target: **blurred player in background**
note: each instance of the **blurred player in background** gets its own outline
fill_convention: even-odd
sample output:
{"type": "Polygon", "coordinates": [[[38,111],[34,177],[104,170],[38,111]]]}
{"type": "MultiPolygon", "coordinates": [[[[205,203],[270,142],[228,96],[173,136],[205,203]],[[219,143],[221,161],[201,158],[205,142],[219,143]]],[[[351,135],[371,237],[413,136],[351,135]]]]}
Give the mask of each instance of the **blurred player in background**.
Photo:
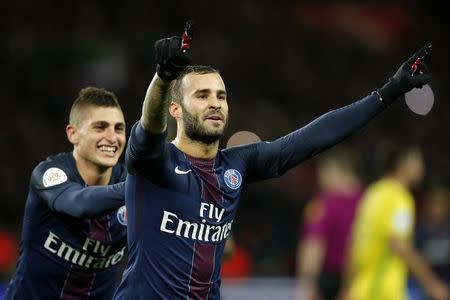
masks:
{"type": "Polygon", "coordinates": [[[440,300],[449,299],[449,290],[445,283],[439,280],[424,260],[414,248],[412,242],[415,208],[413,196],[410,190],[421,182],[424,175],[424,163],[421,150],[414,146],[385,146],[385,152],[383,177],[369,186],[360,203],[354,223],[351,255],[346,296],[352,300],[406,300],[406,284],[408,268],[423,286],[432,299],[440,300]]]}
{"type": "Polygon", "coordinates": [[[423,49],[407,60],[387,83],[376,91],[356,102],[324,115],[308,125],[272,142],[262,142],[219,151],[219,140],[224,133],[228,119],[228,97],[224,82],[218,71],[208,66],[188,66],[190,62],[185,53],[191,42],[187,29],[182,37],[173,37],[159,40],[155,44],[157,71],[150,84],[144,100],[141,119],[132,128],[126,154],[128,173],[126,184],[126,203],[129,221],[128,232],[129,253],[127,267],[114,299],[220,299],[220,272],[225,241],[230,233],[243,187],[249,183],[279,176],[303,161],[332,146],[362,127],[399,97],[414,87],[419,87],[431,81],[431,76],[426,69],[416,74],[411,74],[411,66],[416,57],[423,54],[423,49]],[[177,121],[177,135],[171,143],[166,142],[168,112],[177,121]]]}
{"type": "Polygon", "coordinates": [[[340,289],[341,278],[344,270],[344,263],[351,227],[356,209],[363,191],[362,184],[358,174],[359,164],[358,155],[349,148],[338,145],[320,156],[317,169],[318,181],[320,192],[307,205],[303,222],[302,235],[297,251],[297,273],[300,280],[300,297],[305,300],[324,299],[335,299],[340,289]]]}
{"type": "MultiPolygon", "coordinates": [[[[423,256],[430,265],[438,277],[450,287],[450,192],[448,187],[440,184],[435,184],[427,190],[424,200],[423,214],[417,225],[414,237],[415,245],[417,249],[423,256]]],[[[417,283],[413,277],[409,286],[411,292],[410,296],[411,300],[420,300],[425,298],[423,289],[417,283]]]]}
{"type": "Polygon", "coordinates": [[[103,89],[89,87],[81,90],[71,109],[69,124],[66,128],[67,139],[73,144],[73,152],[54,155],[37,165],[32,173],[23,222],[19,261],[6,293],[5,299],[111,299],[117,284],[116,280],[119,263],[126,253],[126,213],[124,205],[124,182],[126,175],[125,167],[117,163],[126,143],[124,117],[116,96],[112,93],[103,89]]]}

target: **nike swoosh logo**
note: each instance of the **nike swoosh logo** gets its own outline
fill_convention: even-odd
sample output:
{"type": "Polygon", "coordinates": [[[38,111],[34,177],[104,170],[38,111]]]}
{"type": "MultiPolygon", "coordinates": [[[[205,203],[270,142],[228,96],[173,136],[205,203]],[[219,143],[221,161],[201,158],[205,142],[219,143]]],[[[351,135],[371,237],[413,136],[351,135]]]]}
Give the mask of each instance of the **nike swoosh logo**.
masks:
{"type": "Polygon", "coordinates": [[[178,166],[176,166],[176,168],[174,170],[176,174],[183,174],[181,175],[187,174],[192,171],[191,169],[185,170],[180,170],[178,166]]]}

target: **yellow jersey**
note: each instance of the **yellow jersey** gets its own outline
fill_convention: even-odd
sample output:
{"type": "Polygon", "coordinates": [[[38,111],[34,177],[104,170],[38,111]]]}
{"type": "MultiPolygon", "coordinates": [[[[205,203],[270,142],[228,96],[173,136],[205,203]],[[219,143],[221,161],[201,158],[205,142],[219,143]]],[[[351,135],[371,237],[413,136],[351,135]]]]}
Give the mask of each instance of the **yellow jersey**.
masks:
{"type": "Polygon", "coordinates": [[[400,258],[393,253],[390,246],[390,238],[394,236],[411,241],[414,223],[414,203],[412,194],[403,186],[393,179],[385,178],[371,185],[363,196],[356,214],[353,230],[350,259],[352,274],[349,288],[350,298],[354,300],[401,300],[406,299],[406,290],[407,268],[400,258]]]}

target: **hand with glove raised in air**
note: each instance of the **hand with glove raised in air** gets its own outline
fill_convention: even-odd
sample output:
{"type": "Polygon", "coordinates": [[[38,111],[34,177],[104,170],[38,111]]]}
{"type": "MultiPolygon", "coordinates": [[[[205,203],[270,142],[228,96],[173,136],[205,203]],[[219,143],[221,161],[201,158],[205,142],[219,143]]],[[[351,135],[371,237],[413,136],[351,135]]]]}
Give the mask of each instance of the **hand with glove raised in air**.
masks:
{"type": "Polygon", "coordinates": [[[192,42],[193,34],[192,22],[187,21],[184,32],[181,36],[173,36],[169,38],[164,38],[156,41],[154,45],[156,68],[156,73],[149,86],[146,94],[143,106],[143,113],[141,119],[141,124],[146,131],[154,133],[160,133],[164,132],[167,126],[167,107],[169,103],[170,91],[170,87],[173,82],[190,63],[191,61],[187,54],[192,42]]]}
{"type": "Polygon", "coordinates": [[[414,88],[420,88],[431,81],[431,74],[424,60],[428,59],[432,49],[432,44],[429,43],[418,51],[400,66],[396,73],[390,78],[388,82],[381,87],[377,91],[382,101],[386,106],[390,104],[400,97],[414,88]]]}
{"type": "Polygon", "coordinates": [[[155,53],[155,60],[157,64],[157,73],[160,78],[167,81],[174,80],[186,66],[190,64],[191,60],[186,54],[187,50],[190,48],[193,37],[192,21],[188,21],[186,24],[185,30],[182,36],[174,36],[156,41],[154,45],[155,53]]]}

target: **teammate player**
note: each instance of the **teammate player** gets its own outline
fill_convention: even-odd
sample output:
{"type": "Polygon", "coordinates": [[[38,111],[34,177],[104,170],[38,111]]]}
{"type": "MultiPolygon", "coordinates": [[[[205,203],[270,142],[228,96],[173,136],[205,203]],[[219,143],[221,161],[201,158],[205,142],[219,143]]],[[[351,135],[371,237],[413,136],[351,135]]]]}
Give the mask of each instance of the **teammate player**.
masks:
{"type": "Polygon", "coordinates": [[[157,71],[146,93],[141,119],[133,126],[126,154],[126,161],[129,172],[126,183],[126,203],[129,221],[128,231],[129,259],[122,281],[115,295],[115,299],[219,299],[221,261],[225,242],[230,233],[243,187],[251,182],[279,176],[294,166],[333,145],[360,128],[406,91],[427,83],[432,77],[428,74],[411,75],[411,65],[416,56],[423,54],[424,49],[406,62],[386,85],[357,102],[324,115],[310,124],[270,143],[264,142],[226,149],[219,151],[219,139],[223,135],[228,119],[227,89],[218,71],[208,66],[187,66],[189,61],[184,52],[190,44],[189,36],[185,33],[182,37],[175,37],[159,40],[155,44],[157,71]],[[171,143],[166,142],[168,111],[177,123],[177,135],[171,143]]]}
{"type": "Polygon", "coordinates": [[[125,168],[117,163],[126,143],[124,115],[115,95],[103,89],[89,87],[81,90],[70,111],[70,123],[66,129],[68,139],[74,146],[72,153],[61,153],[50,157],[36,166],[32,173],[29,191],[25,209],[20,248],[20,255],[16,270],[7,290],[5,299],[111,299],[115,290],[118,266],[126,251],[126,214],[124,204],[124,192],[125,168]]]}
{"type": "Polygon", "coordinates": [[[350,260],[348,291],[348,299],[355,300],[406,300],[406,281],[408,268],[424,287],[432,298],[438,300],[450,299],[448,288],[431,271],[429,267],[414,248],[411,241],[414,224],[414,202],[412,194],[409,190],[421,181],[424,170],[422,152],[416,147],[409,146],[405,147],[396,147],[387,151],[384,177],[370,186],[362,199],[355,219],[350,260]]]}

